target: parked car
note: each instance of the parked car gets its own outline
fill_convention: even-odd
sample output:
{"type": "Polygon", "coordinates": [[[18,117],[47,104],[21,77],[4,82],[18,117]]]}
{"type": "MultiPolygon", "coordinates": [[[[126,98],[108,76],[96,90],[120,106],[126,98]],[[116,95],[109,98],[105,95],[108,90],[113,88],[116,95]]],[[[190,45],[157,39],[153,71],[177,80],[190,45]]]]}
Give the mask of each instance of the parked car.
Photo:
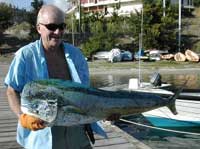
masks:
{"type": "Polygon", "coordinates": [[[150,51],[149,52],[149,59],[151,60],[160,61],[161,59],[161,54],[166,54],[169,52],[166,50],[162,50],[164,51],[158,50],[152,50],[150,51]]]}
{"type": "Polygon", "coordinates": [[[102,60],[108,60],[110,55],[110,52],[108,51],[100,51],[98,52],[93,55],[93,59],[100,59],[98,60],[102,59],[100,60],[104,59],[102,60]]]}
{"type": "Polygon", "coordinates": [[[135,60],[148,60],[149,58],[149,57],[143,49],[142,50],[138,50],[140,51],[135,52],[134,57],[135,60]]]}
{"type": "Polygon", "coordinates": [[[133,55],[130,51],[122,50],[121,51],[122,61],[129,61],[133,60],[133,55]]]}
{"type": "Polygon", "coordinates": [[[160,61],[161,59],[161,54],[157,53],[151,53],[153,54],[149,54],[149,60],[154,61],[160,61]]]}
{"type": "Polygon", "coordinates": [[[110,62],[116,62],[125,61],[129,61],[133,60],[133,55],[130,51],[122,50],[118,49],[120,48],[114,48],[110,51],[100,51],[93,55],[93,59],[106,60],[110,62]]]}

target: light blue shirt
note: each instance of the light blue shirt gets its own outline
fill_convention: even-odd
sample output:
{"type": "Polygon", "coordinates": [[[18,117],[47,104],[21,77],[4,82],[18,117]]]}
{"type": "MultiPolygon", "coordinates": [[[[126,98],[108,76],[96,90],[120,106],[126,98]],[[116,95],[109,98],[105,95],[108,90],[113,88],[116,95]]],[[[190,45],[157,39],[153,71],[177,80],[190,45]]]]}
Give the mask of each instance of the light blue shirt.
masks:
{"type": "MultiPolygon", "coordinates": [[[[31,81],[41,79],[45,79],[49,78],[48,73],[47,65],[44,53],[44,50],[41,43],[41,39],[40,39],[23,47],[17,51],[13,60],[11,64],[7,75],[5,79],[5,84],[12,87],[17,91],[21,93],[25,84],[31,81]]],[[[65,57],[68,64],[71,76],[74,82],[78,82],[89,86],[89,75],[88,66],[86,61],[80,50],[69,44],[63,42],[65,57]]],[[[50,127],[41,130],[35,131],[30,131],[24,128],[18,122],[17,133],[17,142],[27,149],[52,149],[52,136],[50,127]]],[[[106,137],[106,135],[99,123],[92,123],[92,129],[98,133],[106,137]]]]}

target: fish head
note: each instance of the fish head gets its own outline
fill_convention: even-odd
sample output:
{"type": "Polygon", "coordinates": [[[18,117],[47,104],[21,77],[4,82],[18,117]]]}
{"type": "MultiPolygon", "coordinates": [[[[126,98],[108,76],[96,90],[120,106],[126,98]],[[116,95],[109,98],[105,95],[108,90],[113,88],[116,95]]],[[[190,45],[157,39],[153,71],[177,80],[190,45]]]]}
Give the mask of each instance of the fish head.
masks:
{"type": "Polygon", "coordinates": [[[54,95],[53,97],[53,88],[49,86],[43,85],[40,84],[35,82],[31,82],[31,83],[26,84],[22,92],[21,97],[21,108],[22,112],[36,117],[48,123],[48,124],[53,123],[54,120],[56,119],[58,107],[57,104],[57,99],[54,95]]]}
{"type": "Polygon", "coordinates": [[[33,102],[31,102],[27,104],[23,103],[21,105],[21,109],[23,112],[24,113],[28,113],[26,114],[32,115],[48,123],[53,123],[53,122],[55,119],[57,115],[57,101],[51,101],[47,100],[49,101],[40,100],[36,100],[33,102]]]}

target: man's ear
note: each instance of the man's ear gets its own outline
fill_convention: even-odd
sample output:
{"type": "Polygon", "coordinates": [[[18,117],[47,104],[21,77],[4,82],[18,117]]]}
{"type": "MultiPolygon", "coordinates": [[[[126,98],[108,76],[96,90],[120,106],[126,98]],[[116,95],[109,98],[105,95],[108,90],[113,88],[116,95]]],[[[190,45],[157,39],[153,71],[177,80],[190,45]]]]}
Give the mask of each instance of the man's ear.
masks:
{"type": "Polygon", "coordinates": [[[40,25],[38,24],[37,23],[36,28],[38,33],[40,34],[40,25]]]}

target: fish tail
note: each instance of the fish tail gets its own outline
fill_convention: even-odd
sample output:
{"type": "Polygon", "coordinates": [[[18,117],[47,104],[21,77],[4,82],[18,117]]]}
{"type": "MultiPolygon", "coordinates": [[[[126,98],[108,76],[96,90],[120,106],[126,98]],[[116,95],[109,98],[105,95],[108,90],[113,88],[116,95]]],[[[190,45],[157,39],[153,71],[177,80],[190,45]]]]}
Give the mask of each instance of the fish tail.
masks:
{"type": "Polygon", "coordinates": [[[175,103],[175,99],[174,102],[169,104],[168,106],[167,104],[167,106],[174,115],[177,115],[178,113],[176,109],[175,103]]]}
{"type": "Polygon", "coordinates": [[[175,95],[173,95],[169,98],[170,102],[167,106],[174,115],[175,115],[179,113],[177,112],[175,102],[176,102],[176,98],[179,96],[183,89],[183,87],[179,88],[174,94],[175,95]]]}

